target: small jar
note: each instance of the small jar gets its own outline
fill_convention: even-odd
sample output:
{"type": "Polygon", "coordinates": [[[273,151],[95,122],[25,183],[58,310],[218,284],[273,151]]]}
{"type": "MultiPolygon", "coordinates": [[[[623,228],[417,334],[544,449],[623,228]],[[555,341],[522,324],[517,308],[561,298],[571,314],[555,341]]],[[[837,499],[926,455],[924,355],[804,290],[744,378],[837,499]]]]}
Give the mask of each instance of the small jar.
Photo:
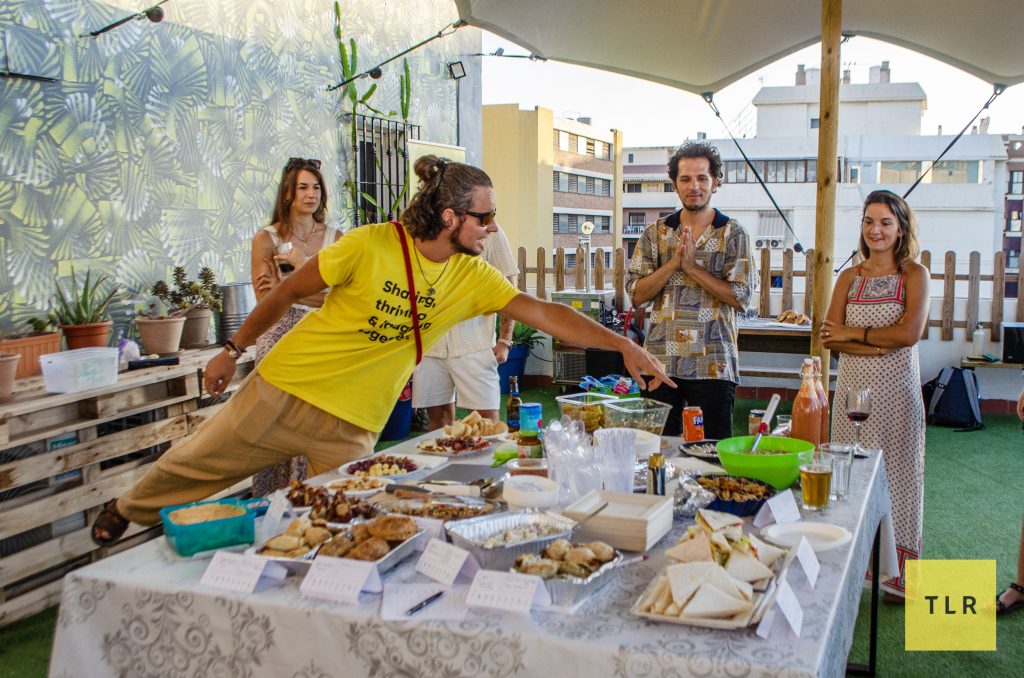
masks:
{"type": "Polygon", "coordinates": [[[522,458],[509,460],[505,466],[511,476],[522,475],[532,475],[544,477],[548,477],[548,467],[547,460],[542,458],[522,458]]]}

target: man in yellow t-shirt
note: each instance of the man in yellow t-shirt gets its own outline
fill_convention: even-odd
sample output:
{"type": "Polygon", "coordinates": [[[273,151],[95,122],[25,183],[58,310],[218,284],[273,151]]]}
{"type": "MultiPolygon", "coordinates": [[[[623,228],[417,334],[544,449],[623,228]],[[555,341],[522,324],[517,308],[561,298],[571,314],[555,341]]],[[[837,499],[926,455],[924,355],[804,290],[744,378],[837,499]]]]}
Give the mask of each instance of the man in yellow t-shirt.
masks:
{"type": "Polygon", "coordinates": [[[376,224],[355,229],[305,264],[262,299],[226,347],[207,366],[203,385],[213,396],[223,392],[234,374],[237,358],[298,299],[330,287],[322,308],[307,314],[272,350],[217,415],[202,425],[192,439],[167,451],[125,495],[107,503],[92,527],[92,539],[103,546],[117,541],[132,520],[144,525],[159,522],[159,508],[200,500],[249,477],[252,473],[298,454],[307,455],[311,477],[372,452],[377,436],[420,354],[460,321],[478,315],[497,312],[579,345],[620,351],[631,375],[644,385],[643,373],[652,374],[651,388],[668,381],[660,363],[633,342],[606,329],[568,306],[543,302],[520,292],[480,258],[486,236],[495,230],[495,197],[490,179],[481,169],[428,155],[415,163],[422,187],[402,215],[402,224],[376,224]],[[409,296],[414,297],[421,341],[417,341],[409,296]],[[409,274],[415,291],[410,295],[409,274]]]}

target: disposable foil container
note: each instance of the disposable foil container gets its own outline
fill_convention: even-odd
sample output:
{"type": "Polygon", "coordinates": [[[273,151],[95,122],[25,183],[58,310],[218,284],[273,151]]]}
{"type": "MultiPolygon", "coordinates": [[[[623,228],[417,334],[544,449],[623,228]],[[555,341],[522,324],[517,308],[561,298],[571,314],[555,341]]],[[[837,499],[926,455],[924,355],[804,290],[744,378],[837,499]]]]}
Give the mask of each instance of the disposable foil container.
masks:
{"type": "Polygon", "coordinates": [[[541,552],[549,543],[562,538],[569,539],[576,524],[573,520],[551,512],[534,509],[482,516],[463,520],[445,522],[445,529],[452,543],[470,552],[482,568],[494,570],[510,570],[519,555],[541,552]],[[556,531],[551,534],[508,545],[485,549],[481,544],[492,536],[513,529],[525,527],[535,525],[556,528],[556,531]]]}

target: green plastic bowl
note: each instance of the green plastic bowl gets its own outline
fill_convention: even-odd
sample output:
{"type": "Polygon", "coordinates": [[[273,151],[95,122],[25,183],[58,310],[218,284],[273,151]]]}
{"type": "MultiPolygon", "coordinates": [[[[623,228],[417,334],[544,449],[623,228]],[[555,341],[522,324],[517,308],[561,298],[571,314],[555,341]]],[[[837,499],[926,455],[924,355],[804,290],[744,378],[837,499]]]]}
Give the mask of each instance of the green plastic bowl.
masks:
{"type": "Polygon", "coordinates": [[[768,483],[777,489],[787,489],[799,478],[799,466],[804,459],[808,461],[815,447],[811,442],[787,437],[763,436],[759,449],[786,450],[786,454],[749,454],[755,436],[738,436],[720,440],[716,445],[719,458],[724,468],[730,475],[752,478],[768,483]]]}

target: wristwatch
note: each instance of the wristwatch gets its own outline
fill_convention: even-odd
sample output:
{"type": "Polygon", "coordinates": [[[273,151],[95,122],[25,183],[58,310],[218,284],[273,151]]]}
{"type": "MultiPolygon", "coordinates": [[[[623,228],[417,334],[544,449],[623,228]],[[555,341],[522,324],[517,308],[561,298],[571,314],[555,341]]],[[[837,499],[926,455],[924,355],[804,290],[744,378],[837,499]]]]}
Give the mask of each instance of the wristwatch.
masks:
{"type": "Polygon", "coordinates": [[[513,344],[512,340],[503,338],[498,338],[496,343],[500,343],[503,344],[509,348],[510,348],[514,345],[513,344]]]}

